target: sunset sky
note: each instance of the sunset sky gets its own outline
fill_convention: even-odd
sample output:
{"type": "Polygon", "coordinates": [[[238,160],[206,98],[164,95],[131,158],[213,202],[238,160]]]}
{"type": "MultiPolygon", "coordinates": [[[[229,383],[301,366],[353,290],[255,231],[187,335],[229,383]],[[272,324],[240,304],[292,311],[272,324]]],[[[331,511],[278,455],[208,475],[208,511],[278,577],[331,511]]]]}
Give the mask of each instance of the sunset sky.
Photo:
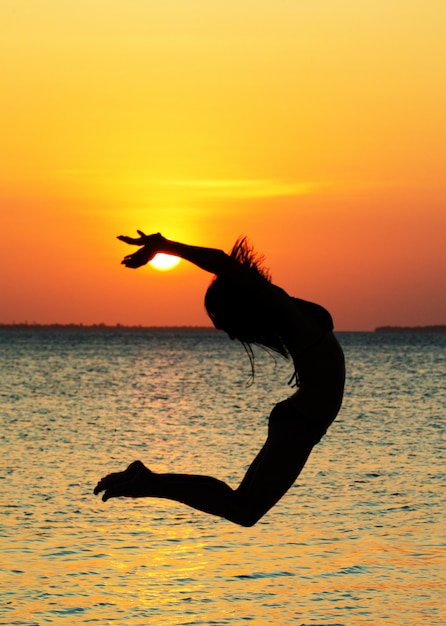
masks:
{"type": "Polygon", "coordinates": [[[1,322],[142,324],[147,325],[208,325],[202,298],[211,277],[183,261],[168,273],[148,267],[135,271],[120,266],[121,257],[131,251],[115,235],[161,231],[167,238],[229,250],[237,237],[245,233],[264,255],[274,281],[293,295],[317,301],[331,310],[338,330],[369,330],[383,324],[418,325],[446,323],[446,0],[125,0],[2,0],[0,7],[0,49],[2,72],[0,107],[0,258],[1,322]]]}

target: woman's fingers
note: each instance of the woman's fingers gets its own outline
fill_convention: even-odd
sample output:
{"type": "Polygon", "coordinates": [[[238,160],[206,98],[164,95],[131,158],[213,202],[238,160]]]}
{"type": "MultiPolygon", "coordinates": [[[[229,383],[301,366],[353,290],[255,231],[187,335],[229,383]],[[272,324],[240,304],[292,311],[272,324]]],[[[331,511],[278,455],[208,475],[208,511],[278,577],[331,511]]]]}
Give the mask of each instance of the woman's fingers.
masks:
{"type": "Polygon", "coordinates": [[[148,247],[144,246],[137,251],[131,254],[125,256],[121,263],[127,267],[133,268],[137,268],[148,263],[151,259],[155,256],[156,252],[148,247]]]}
{"type": "Polygon", "coordinates": [[[117,236],[117,239],[128,244],[133,245],[143,245],[142,237],[135,238],[127,236],[125,236],[119,235],[121,236],[117,236]]]}
{"type": "Polygon", "coordinates": [[[94,490],[94,495],[98,495],[100,492],[104,491],[114,483],[120,480],[119,475],[120,474],[124,474],[124,472],[120,472],[122,473],[117,473],[111,474],[101,479],[98,483],[94,490]]]}
{"type": "Polygon", "coordinates": [[[118,497],[128,495],[125,491],[125,490],[119,488],[119,486],[115,486],[114,488],[107,489],[104,493],[102,497],[102,501],[105,502],[109,499],[114,497],[118,497]]]}

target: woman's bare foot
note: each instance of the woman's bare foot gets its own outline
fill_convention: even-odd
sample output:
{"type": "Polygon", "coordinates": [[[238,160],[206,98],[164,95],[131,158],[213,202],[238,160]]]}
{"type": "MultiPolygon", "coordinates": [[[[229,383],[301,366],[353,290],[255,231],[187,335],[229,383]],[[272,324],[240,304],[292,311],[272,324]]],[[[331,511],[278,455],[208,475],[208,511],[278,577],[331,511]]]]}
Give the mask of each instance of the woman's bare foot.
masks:
{"type": "Polygon", "coordinates": [[[148,492],[148,486],[153,473],[140,461],[134,461],[124,471],[112,473],[106,476],[100,480],[94,490],[94,494],[97,495],[103,491],[104,493],[102,499],[104,502],[113,497],[142,497],[150,495],[148,492]]]}

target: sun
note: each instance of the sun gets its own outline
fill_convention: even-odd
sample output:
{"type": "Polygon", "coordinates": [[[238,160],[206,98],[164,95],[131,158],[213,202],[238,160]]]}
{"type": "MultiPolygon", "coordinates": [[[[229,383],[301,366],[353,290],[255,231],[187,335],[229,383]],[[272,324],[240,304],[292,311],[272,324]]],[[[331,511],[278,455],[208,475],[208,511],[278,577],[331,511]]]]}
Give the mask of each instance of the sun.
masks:
{"type": "Polygon", "coordinates": [[[179,263],[181,259],[178,257],[165,254],[159,253],[148,263],[153,267],[158,270],[163,271],[167,271],[176,267],[179,263]]]}

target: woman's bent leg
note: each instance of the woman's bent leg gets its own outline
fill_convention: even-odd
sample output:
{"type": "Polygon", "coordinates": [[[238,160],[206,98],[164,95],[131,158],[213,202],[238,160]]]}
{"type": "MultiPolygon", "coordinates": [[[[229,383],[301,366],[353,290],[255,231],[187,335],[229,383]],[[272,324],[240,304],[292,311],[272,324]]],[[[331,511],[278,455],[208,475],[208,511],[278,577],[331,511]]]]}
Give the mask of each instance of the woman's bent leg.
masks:
{"type": "Polygon", "coordinates": [[[251,465],[239,487],[235,491],[225,483],[215,478],[207,476],[183,474],[158,474],[149,470],[139,461],[134,462],[123,472],[111,474],[100,481],[94,493],[104,492],[103,501],[116,497],[154,497],[171,499],[185,504],[198,510],[227,519],[243,526],[252,526],[282,497],[294,482],[301,471],[311,451],[314,442],[303,437],[296,441],[295,431],[293,438],[287,428],[279,428],[269,435],[265,444],[251,465]]]}

